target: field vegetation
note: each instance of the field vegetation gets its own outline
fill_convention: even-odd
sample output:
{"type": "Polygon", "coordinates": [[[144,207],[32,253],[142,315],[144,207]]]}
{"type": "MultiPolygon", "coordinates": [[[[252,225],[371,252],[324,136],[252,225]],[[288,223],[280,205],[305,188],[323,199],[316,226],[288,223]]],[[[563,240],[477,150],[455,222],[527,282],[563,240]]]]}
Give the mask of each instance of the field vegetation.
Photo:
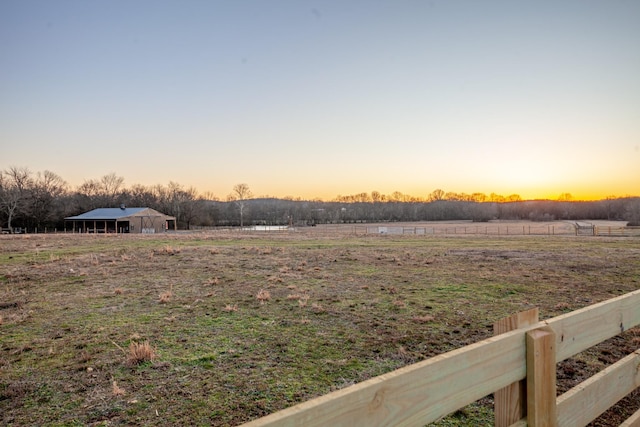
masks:
{"type": "MultiPolygon", "coordinates": [[[[236,425],[417,361],[490,337],[494,320],[536,306],[545,319],[638,289],[640,285],[640,245],[637,238],[542,236],[352,236],[291,232],[287,233],[202,233],[153,236],[115,235],[50,235],[0,236],[0,418],[2,425],[236,425]]],[[[632,330],[558,365],[558,384],[560,393],[639,347],[640,331],[632,330]]],[[[447,417],[440,425],[492,425],[492,396],[447,417]]],[[[635,393],[600,418],[594,425],[616,425],[640,407],[640,397],[635,393]]]]}

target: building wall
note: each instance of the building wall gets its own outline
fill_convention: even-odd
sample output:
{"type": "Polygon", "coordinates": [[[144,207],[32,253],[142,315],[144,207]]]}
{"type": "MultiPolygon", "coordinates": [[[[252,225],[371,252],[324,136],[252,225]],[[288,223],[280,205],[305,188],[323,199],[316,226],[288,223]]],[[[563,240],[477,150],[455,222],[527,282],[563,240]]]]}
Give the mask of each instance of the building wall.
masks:
{"type": "Polygon", "coordinates": [[[139,216],[135,216],[129,217],[129,233],[140,233],[145,234],[162,233],[167,231],[167,220],[173,219],[171,217],[163,216],[146,216],[143,215],[139,216]]]}

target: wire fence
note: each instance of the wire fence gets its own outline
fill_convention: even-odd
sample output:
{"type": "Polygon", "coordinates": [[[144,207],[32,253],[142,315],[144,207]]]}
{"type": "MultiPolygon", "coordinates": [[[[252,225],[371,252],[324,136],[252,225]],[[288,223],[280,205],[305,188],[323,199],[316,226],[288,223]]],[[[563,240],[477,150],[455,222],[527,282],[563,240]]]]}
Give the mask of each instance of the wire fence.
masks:
{"type": "Polygon", "coordinates": [[[631,227],[618,225],[612,226],[604,226],[581,222],[558,221],[550,223],[536,223],[516,222],[477,224],[472,223],[462,224],[443,223],[411,224],[396,225],[390,224],[373,224],[369,225],[361,224],[325,224],[314,227],[315,231],[331,234],[377,235],[453,236],[459,235],[514,236],[525,236],[529,235],[546,236],[595,236],[628,237],[640,237],[640,227],[631,227]]]}
{"type": "MultiPolygon", "coordinates": [[[[283,225],[273,226],[221,227],[193,227],[191,232],[213,232],[236,233],[288,233],[292,232],[310,234],[341,235],[392,235],[437,236],[528,236],[592,236],[615,237],[640,237],[640,227],[616,225],[599,225],[586,222],[555,221],[546,223],[516,222],[468,223],[451,223],[443,222],[395,224],[391,223],[377,224],[319,224],[315,226],[292,227],[283,225]]],[[[73,233],[72,230],[45,229],[43,234],[56,233],[73,233]]],[[[42,231],[21,229],[19,234],[42,234],[42,231]]]]}
{"type": "Polygon", "coordinates": [[[318,232],[362,235],[408,235],[425,236],[466,235],[489,235],[493,236],[526,235],[576,235],[575,228],[570,224],[559,223],[538,225],[524,224],[494,224],[478,225],[440,224],[418,225],[357,225],[329,224],[316,227],[318,232]]]}

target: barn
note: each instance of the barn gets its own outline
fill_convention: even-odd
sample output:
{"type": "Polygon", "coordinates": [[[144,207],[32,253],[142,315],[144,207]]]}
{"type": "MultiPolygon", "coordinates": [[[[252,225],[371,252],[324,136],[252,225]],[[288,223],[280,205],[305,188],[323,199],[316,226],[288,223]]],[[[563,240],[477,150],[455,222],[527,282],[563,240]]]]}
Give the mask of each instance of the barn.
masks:
{"type": "Polygon", "coordinates": [[[73,231],[83,233],[139,233],[148,234],[159,233],[177,229],[176,218],[146,207],[136,207],[130,208],[123,205],[119,208],[98,208],[79,215],[65,218],[65,223],[70,224],[73,231]]]}

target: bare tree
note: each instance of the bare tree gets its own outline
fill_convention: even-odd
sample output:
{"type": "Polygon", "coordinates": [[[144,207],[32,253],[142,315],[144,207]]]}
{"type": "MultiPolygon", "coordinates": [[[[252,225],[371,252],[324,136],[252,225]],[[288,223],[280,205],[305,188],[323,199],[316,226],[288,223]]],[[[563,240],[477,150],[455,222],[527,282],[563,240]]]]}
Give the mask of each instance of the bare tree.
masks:
{"type": "Polygon", "coordinates": [[[77,188],[77,202],[79,210],[89,210],[101,207],[114,206],[118,206],[118,198],[122,199],[125,194],[123,194],[123,188],[124,178],[116,176],[113,172],[102,177],[98,180],[93,179],[87,180],[77,188]]]}
{"type": "Polygon", "coordinates": [[[105,199],[109,200],[112,204],[114,200],[116,200],[120,193],[123,187],[124,179],[123,177],[118,177],[115,173],[111,173],[103,176],[100,180],[99,187],[101,195],[105,196],[105,199]]]}
{"type": "Polygon", "coordinates": [[[200,213],[198,209],[197,197],[198,197],[197,191],[193,186],[185,189],[180,185],[174,182],[170,182],[168,187],[170,204],[172,208],[172,212],[179,222],[183,224],[187,230],[189,230],[194,221],[197,219],[200,213]]]}
{"type": "Polygon", "coordinates": [[[0,171],[0,206],[7,219],[7,227],[13,232],[12,223],[15,216],[23,210],[28,196],[28,192],[32,183],[31,173],[28,168],[11,167],[5,171],[0,171]]]}
{"type": "Polygon", "coordinates": [[[42,173],[38,172],[32,186],[27,208],[28,214],[37,229],[39,229],[48,222],[55,219],[57,213],[55,207],[67,191],[67,183],[59,176],[53,172],[49,171],[45,171],[42,173]]]}
{"type": "Polygon", "coordinates": [[[239,209],[240,217],[240,227],[243,228],[243,218],[247,200],[253,197],[252,193],[248,185],[244,183],[234,185],[232,193],[228,195],[227,199],[234,202],[239,209]]]}
{"type": "Polygon", "coordinates": [[[126,195],[125,199],[127,205],[131,206],[144,207],[149,207],[156,208],[158,201],[153,189],[140,184],[134,184],[130,189],[126,190],[126,195]]]}
{"type": "Polygon", "coordinates": [[[483,193],[476,192],[471,195],[471,200],[477,202],[481,203],[487,201],[488,199],[488,197],[483,193]]]}
{"type": "Polygon", "coordinates": [[[436,189],[430,194],[429,199],[431,201],[435,201],[444,200],[445,198],[445,193],[444,191],[440,189],[436,189]]]}
{"type": "Polygon", "coordinates": [[[640,198],[631,198],[626,201],[625,205],[624,218],[628,221],[628,225],[632,226],[636,226],[640,225],[640,198]]]}

